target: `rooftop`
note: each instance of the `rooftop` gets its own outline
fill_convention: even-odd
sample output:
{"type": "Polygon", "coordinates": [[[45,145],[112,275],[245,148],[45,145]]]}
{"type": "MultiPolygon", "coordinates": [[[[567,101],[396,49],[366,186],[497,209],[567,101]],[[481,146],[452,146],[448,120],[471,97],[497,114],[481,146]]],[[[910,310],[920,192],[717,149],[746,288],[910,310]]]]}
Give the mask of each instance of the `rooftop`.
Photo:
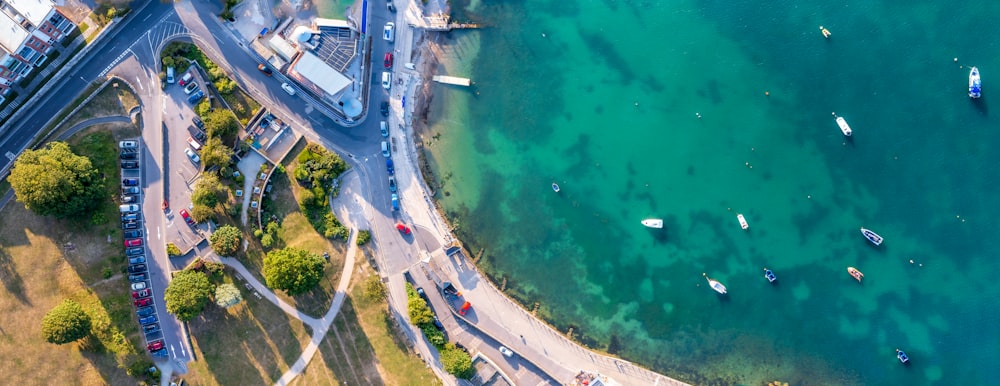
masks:
{"type": "Polygon", "coordinates": [[[351,62],[356,55],[357,49],[357,39],[346,21],[326,19],[317,19],[316,22],[318,33],[314,38],[315,46],[313,53],[332,68],[339,72],[344,72],[349,66],[351,62]]]}
{"type": "Polygon", "coordinates": [[[312,53],[308,52],[303,52],[293,65],[288,74],[294,76],[297,74],[297,78],[307,81],[324,93],[330,96],[336,95],[353,82],[348,78],[330,66],[312,53]]]}
{"type": "Polygon", "coordinates": [[[28,36],[29,32],[7,14],[0,12],[0,51],[8,53],[12,53],[20,47],[20,46],[28,36]]]}
{"type": "Polygon", "coordinates": [[[5,8],[6,11],[11,11],[5,6],[10,6],[19,14],[29,21],[36,27],[46,18],[55,5],[52,0],[0,0],[0,7],[5,8]]]}

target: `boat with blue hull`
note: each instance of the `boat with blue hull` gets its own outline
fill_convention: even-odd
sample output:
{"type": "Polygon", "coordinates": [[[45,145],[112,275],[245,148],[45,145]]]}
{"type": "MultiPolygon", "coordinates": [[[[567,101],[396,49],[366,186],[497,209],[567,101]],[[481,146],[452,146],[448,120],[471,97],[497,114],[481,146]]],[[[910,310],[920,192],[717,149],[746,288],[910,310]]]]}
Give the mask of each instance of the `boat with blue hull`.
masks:
{"type": "Polygon", "coordinates": [[[764,270],[764,276],[769,282],[770,283],[775,283],[777,279],[773,271],[765,267],[764,270]]]}
{"type": "Polygon", "coordinates": [[[970,70],[969,79],[969,98],[981,98],[981,80],[978,68],[973,66],[970,70]]]}
{"type": "Polygon", "coordinates": [[[905,365],[909,365],[910,359],[909,359],[907,354],[902,350],[898,349],[896,349],[897,358],[901,363],[905,365]]]}

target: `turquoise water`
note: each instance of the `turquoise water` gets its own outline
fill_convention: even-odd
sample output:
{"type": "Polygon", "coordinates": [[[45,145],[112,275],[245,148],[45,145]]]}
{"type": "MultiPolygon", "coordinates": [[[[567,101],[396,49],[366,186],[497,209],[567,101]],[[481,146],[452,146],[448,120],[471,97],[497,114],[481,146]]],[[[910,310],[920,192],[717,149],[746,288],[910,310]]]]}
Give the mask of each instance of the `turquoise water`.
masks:
{"type": "Polygon", "coordinates": [[[546,318],[564,332],[572,326],[578,340],[678,378],[700,384],[760,384],[775,380],[797,384],[991,384],[1000,371],[997,290],[991,280],[1000,274],[997,221],[1000,205],[993,192],[1000,155],[996,100],[1000,94],[998,43],[989,15],[1000,15],[1000,3],[980,1],[951,5],[940,2],[885,4],[863,1],[570,1],[456,2],[455,18],[483,22],[491,28],[447,35],[443,74],[473,78],[473,89],[435,86],[429,132],[423,137],[442,187],[437,195],[471,251],[486,250],[480,265],[524,304],[539,302],[546,318]],[[966,94],[969,65],[979,66],[984,77],[984,99],[971,102],[966,94]],[[707,287],[702,272],[727,284],[730,294],[722,299],[707,287]],[[844,116],[854,129],[853,140],[845,142],[830,113],[844,116]],[[887,238],[880,248],[868,244],[857,230],[864,225],[887,238]],[[645,217],[664,218],[664,230],[649,230],[638,224],[645,217]],[[846,266],[855,266],[866,274],[863,285],[846,274],[846,266]],[[775,270],[779,283],[770,286],[761,275],[763,266],[775,270]],[[914,365],[900,366],[894,348],[906,349],[914,365]],[[741,231],[735,213],[745,214],[751,230],[741,231]],[[826,41],[817,26],[828,27],[834,35],[826,41]],[[549,188],[553,180],[563,187],[559,194],[549,188]]]}
{"type": "MultiPolygon", "coordinates": [[[[347,9],[351,7],[356,0],[314,0],[311,2],[317,13],[318,17],[342,20],[346,18],[347,9]]],[[[379,0],[374,0],[370,2],[370,3],[380,6],[384,5],[375,2],[379,0]]]]}

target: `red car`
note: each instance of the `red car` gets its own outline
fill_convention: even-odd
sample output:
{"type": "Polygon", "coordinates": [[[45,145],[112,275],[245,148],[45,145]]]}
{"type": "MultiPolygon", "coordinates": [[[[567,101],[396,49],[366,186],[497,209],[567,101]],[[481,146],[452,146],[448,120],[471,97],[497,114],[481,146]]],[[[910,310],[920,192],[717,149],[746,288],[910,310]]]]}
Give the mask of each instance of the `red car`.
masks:
{"type": "Polygon", "coordinates": [[[143,245],[143,243],[141,238],[137,238],[135,239],[131,239],[125,240],[124,245],[126,247],[138,247],[143,245]]]}
{"type": "Polygon", "coordinates": [[[411,233],[411,229],[405,225],[401,223],[397,223],[396,225],[396,229],[405,234],[409,234],[411,233]]]}
{"type": "Polygon", "coordinates": [[[134,303],[135,306],[138,307],[150,306],[152,303],[152,299],[148,298],[143,298],[135,300],[134,303]]]}
{"type": "Polygon", "coordinates": [[[150,297],[151,293],[149,289],[143,289],[139,291],[133,291],[132,293],[132,297],[136,299],[145,298],[150,297]]]}
{"type": "Polygon", "coordinates": [[[387,52],[384,57],[384,67],[387,69],[391,68],[393,63],[393,56],[391,52],[387,52]]]}
{"type": "Polygon", "coordinates": [[[465,302],[461,308],[460,307],[459,313],[464,316],[468,311],[471,307],[471,303],[469,302],[465,302]]]}
{"type": "Polygon", "coordinates": [[[195,223],[193,219],[190,216],[186,209],[181,209],[180,214],[185,221],[188,225],[194,225],[195,223]]]}
{"type": "Polygon", "coordinates": [[[156,351],[162,349],[164,346],[163,340],[157,340],[147,344],[147,349],[150,351],[156,351]]]}

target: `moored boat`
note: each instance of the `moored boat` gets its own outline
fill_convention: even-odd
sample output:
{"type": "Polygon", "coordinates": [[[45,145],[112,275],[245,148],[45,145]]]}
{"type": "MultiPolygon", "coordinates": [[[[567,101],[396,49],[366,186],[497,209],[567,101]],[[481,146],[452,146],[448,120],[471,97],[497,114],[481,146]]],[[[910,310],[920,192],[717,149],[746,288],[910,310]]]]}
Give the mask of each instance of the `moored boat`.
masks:
{"type": "Polygon", "coordinates": [[[861,282],[864,276],[864,274],[857,269],[853,267],[847,267],[847,270],[850,275],[858,281],[861,282]]]}
{"type": "Polygon", "coordinates": [[[979,72],[977,67],[971,67],[969,77],[969,98],[981,98],[981,80],[979,72]]]}
{"type": "Polygon", "coordinates": [[[654,228],[658,229],[663,227],[663,219],[650,218],[649,219],[645,219],[641,221],[642,225],[643,225],[650,228],[654,228]]]}
{"type": "Polygon", "coordinates": [[[767,269],[765,266],[764,271],[764,277],[770,282],[768,283],[773,283],[776,281],[776,277],[772,270],[767,269]]]}
{"type": "Polygon", "coordinates": [[[561,189],[559,185],[557,183],[553,182],[551,185],[553,191],[559,193],[561,189]]]}
{"type": "Polygon", "coordinates": [[[746,230],[750,227],[749,226],[743,214],[737,214],[737,217],[740,225],[742,229],[746,230]]]}
{"type": "Polygon", "coordinates": [[[843,117],[836,117],[836,119],[835,120],[842,132],[844,136],[852,136],[852,130],[846,121],[843,117]]]}
{"type": "Polygon", "coordinates": [[[909,365],[909,359],[907,355],[904,351],[897,348],[896,351],[897,357],[900,362],[905,365],[909,365]]]}
{"type": "Polygon", "coordinates": [[[883,237],[872,231],[868,229],[864,228],[860,228],[860,230],[866,239],[867,239],[872,243],[877,246],[881,245],[883,241],[883,237]]]}
{"type": "Polygon", "coordinates": [[[709,278],[705,272],[703,275],[706,279],[712,289],[718,293],[723,295],[727,294],[727,288],[720,282],[716,280],[709,278]]]}
{"type": "Polygon", "coordinates": [[[823,26],[819,26],[819,28],[821,32],[824,37],[825,38],[829,39],[832,34],[828,29],[823,26]]]}

